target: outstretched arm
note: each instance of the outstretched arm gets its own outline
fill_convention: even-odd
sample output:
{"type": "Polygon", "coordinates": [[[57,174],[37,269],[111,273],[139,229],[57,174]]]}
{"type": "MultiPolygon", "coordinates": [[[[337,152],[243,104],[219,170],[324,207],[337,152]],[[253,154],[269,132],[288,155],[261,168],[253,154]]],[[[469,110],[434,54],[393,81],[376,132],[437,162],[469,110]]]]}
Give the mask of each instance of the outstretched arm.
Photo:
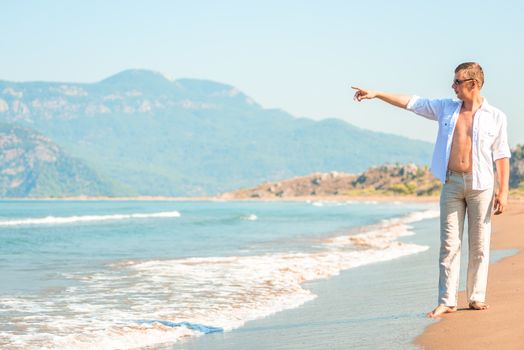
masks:
{"type": "Polygon", "coordinates": [[[365,99],[370,99],[377,98],[388,103],[401,108],[406,108],[411,97],[411,96],[383,92],[372,90],[360,88],[361,87],[352,86],[351,88],[355,90],[354,100],[361,101],[365,99]]]}

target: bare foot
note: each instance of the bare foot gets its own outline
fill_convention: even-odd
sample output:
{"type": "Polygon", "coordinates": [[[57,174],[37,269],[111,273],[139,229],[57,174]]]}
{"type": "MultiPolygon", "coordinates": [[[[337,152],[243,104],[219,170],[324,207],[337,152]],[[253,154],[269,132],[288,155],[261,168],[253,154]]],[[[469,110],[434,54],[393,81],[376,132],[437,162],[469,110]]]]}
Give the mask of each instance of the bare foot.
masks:
{"type": "Polygon", "coordinates": [[[444,305],[439,305],[432,311],[427,314],[427,316],[433,318],[437,318],[441,315],[447,313],[451,313],[456,311],[458,309],[455,307],[451,307],[444,305]]]}
{"type": "Polygon", "coordinates": [[[473,301],[469,303],[469,308],[475,310],[485,310],[489,308],[489,305],[483,302],[475,301],[473,301]]]}

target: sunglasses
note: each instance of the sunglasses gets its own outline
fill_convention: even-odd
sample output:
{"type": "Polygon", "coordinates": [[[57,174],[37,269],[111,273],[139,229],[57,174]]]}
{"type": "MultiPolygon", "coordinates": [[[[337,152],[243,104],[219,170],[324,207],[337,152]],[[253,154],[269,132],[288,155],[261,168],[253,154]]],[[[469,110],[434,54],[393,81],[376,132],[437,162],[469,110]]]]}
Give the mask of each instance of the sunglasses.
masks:
{"type": "Polygon", "coordinates": [[[476,80],[473,78],[468,78],[470,79],[466,79],[460,80],[458,79],[454,79],[453,83],[456,85],[459,85],[465,82],[470,81],[476,80]]]}

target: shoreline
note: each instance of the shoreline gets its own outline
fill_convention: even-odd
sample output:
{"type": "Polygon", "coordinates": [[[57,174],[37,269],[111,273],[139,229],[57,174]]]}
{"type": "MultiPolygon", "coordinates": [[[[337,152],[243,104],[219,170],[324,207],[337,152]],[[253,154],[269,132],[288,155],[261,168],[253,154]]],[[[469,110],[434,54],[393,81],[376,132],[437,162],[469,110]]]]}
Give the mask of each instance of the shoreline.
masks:
{"type": "MultiPolygon", "coordinates": [[[[0,201],[18,201],[22,202],[27,201],[120,201],[201,201],[228,202],[304,202],[309,201],[313,202],[320,201],[330,202],[355,201],[400,202],[439,202],[440,195],[428,196],[404,195],[356,195],[352,196],[344,195],[328,195],[326,196],[318,195],[280,197],[272,197],[256,198],[257,197],[242,198],[218,195],[216,196],[136,196],[122,197],[100,196],[78,196],[56,197],[0,197],[0,201]]],[[[519,193],[515,194],[510,194],[510,204],[515,203],[524,203],[524,194],[519,193]]]]}
{"type": "Polygon", "coordinates": [[[394,195],[390,196],[384,195],[368,196],[306,196],[286,197],[264,198],[238,198],[215,196],[180,197],[168,196],[144,196],[122,197],[94,196],[49,197],[13,198],[0,198],[0,201],[196,201],[239,202],[293,202],[316,201],[326,201],[330,202],[351,201],[406,202],[434,202],[439,200],[439,196],[402,196],[394,195]]]}
{"type": "Polygon", "coordinates": [[[441,320],[428,326],[421,335],[414,340],[414,344],[426,349],[521,349],[524,342],[524,327],[519,310],[524,307],[524,300],[521,295],[524,290],[524,237],[518,228],[524,221],[524,200],[520,198],[511,198],[507,210],[503,215],[493,217],[493,230],[491,240],[491,250],[515,249],[519,251],[514,255],[504,258],[490,266],[488,281],[487,302],[491,307],[485,311],[472,311],[467,308],[466,296],[464,291],[460,291],[458,311],[454,313],[445,315],[441,320]]]}
{"type": "MultiPolygon", "coordinates": [[[[487,302],[492,306],[488,311],[476,312],[467,310],[464,292],[459,293],[459,311],[453,314],[445,315],[440,322],[432,322],[418,338],[408,338],[414,345],[428,349],[492,349],[520,349],[524,341],[524,327],[516,310],[524,304],[521,295],[524,288],[524,237],[518,228],[524,221],[524,198],[515,196],[511,198],[506,212],[502,215],[493,217],[493,232],[491,241],[491,250],[504,250],[512,248],[518,250],[517,254],[504,258],[490,265],[487,302]]],[[[95,201],[166,201],[170,200],[177,201],[270,202],[315,201],[369,201],[396,202],[438,202],[438,197],[390,196],[313,196],[267,199],[252,198],[240,199],[213,197],[154,197],[85,197],[2,199],[0,200],[39,201],[51,200],[58,201],[72,201],[76,200],[95,201]]],[[[251,332],[250,328],[237,333],[251,332]]],[[[261,324],[270,324],[270,319],[261,324]]]]}
{"type": "MultiPolygon", "coordinates": [[[[344,269],[332,276],[301,283],[302,287],[313,293],[315,298],[295,308],[285,309],[270,315],[248,321],[240,327],[227,332],[186,339],[161,349],[189,349],[193,350],[210,349],[218,350],[255,348],[293,349],[297,348],[312,349],[385,349],[389,348],[414,349],[412,345],[413,338],[430,322],[418,311],[428,306],[427,297],[430,293],[430,282],[435,278],[427,273],[436,258],[428,259],[428,255],[435,255],[436,237],[433,233],[439,218],[435,217],[409,223],[409,231],[415,234],[398,237],[398,242],[427,246],[428,250],[392,259],[344,269]],[[402,301],[390,303],[387,299],[402,301]],[[407,291],[406,285],[415,286],[407,291]]],[[[375,232],[378,221],[338,233],[332,237],[350,235],[356,232],[375,232]]],[[[405,215],[400,215],[391,219],[395,222],[405,215]]]]}
{"type": "MultiPolygon", "coordinates": [[[[195,343],[195,348],[206,349],[221,349],[259,347],[263,348],[274,348],[278,343],[282,346],[287,344],[291,348],[295,348],[305,340],[299,335],[303,335],[310,347],[305,347],[306,349],[321,348],[341,348],[340,344],[350,344],[359,342],[363,330],[370,328],[368,339],[378,339],[376,332],[382,331],[382,325],[391,327],[391,323],[403,323],[406,319],[395,315],[402,316],[406,311],[403,307],[402,310],[391,309],[384,318],[384,307],[376,301],[383,301],[383,293],[378,291],[387,289],[390,295],[397,293],[402,295],[406,294],[404,288],[405,283],[397,283],[396,288],[392,288],[393,282],[399,276],[401,271],[409,281],[416,280],[419,273],[406,273],[407,269],[428,270],[418,262],[426,260],[426,254],[414,254],[406,255],[405,259],[395,259],[389,260],[385,263],[369,264],[362,267],[346,270],[338,275],[332,276],[337,278],[322,279],[301,283],[301,288],[315,295],[315,299],[299,307],[288,309],[284,312],[278,312],[284,310],[279,307],[274,309],[274,314],[250,321],[248,325],[237,328],[233,332],[216,333],[208,334],[204,337],[197,337],[192,340],[177,342],[181,349],[191,348],[195,343]],[[397,272],[384,274],[389,276],[387,280],[383,279],[384,270],[397,272]],[[375,296],[374,301],[369,302],[369,294],[375,296]],[[381,325],[376,327],[369,327],[371,321],[372,325],[381,325]],[[362,294],[362,289],[368,292],[362,294]],[[352,333],[347,333],[349,327],[352,333]],[[368,299],[368,305],[364,302],[368,299]],[[374,283],[378,280],[380,284],[374,283]]],[[[325,241],[315,232],[326,232],[326,239],[342,235],[351,234],[345,223],[343,226],[337,225],[337,229],[313,230],[310,239],[308,233],[299,230],[294,234],[283,240],[279,236],[276,241],[269,239],[263,239],[270,244],[271,251],[294,254],[303,252],[307,256],[307,246],[311,248],[312,257],[316,255],[317,245],[325,241]],[[292,250],[285,247],[290,238],[293,242],[297,236],[298,245],[293,244],[288,247],[297,247],[292,250]],[[303,237],[304,233],[308,237],[304,242],[303,237]]],[[[325,217],[324,212],[336,211],[345,217],[347,212],[346,207],[353,208],[360,214],[370,213],[368,209],[376,206],[361,205],[357,203],[332,207],[326,206],[320,210],[308,203],[272,203],[264,203],[260,202],[255,204],[245,203],[245,207],[255,207],[262,208],[265,213],[285,219],[291,214],[285,210],[279,210],[274,214],[274,208],[292,208],[297,207],[306,208],[295,213],[291,212],[292,217],[303,217],[301,213],[305,214],[309,217],[311,212],[318,213],[314,215],[324,221],[332,221],[333,217],[325,217]]],[[[162,255],[162,247],[167,247],[167,244],[159,244],[151,256],[145,256],[141,251],[138,258],[131,256],[127,257],[123,260],[121,253],[127,245],[124,238],[133,235],[128,235],[129,229],[123,226],[121,232],[125,235],[121,238],[104,234],[104,246],[115,247],[117,263],[121,262],[137,261],[138,264],[142,258],[144,262],[149,261],[154,262],[154,266],[165,266],[166,258],[168,262],[177,255],[162,255]]],[[[389,216],[393,215],[391,224],[396,225],[399,218],[403,218],[404,214],[409,216],[414,210],[419,211],[419,207],[434,207],[433,203],[426,204],[408,204],[404,210],[402,204],[388,204],[392,209],[392,213],[383,213],[365,222],[359,222],[355,227],[355,231],[375,232],[374,227],[367,226],[378,224],[384,215],[389,216]],[[367,230],[360,230],[367,227],[367,230]]],[[[183,212],[184,207],[193,209],[200,206],[208,208],[212,213],[217,207],[244,207],[243,203],[234,204],[206,202],[196,203],[185,203],[167,202],[163,203],[147,202],[129,202],[124,206],[139,207],[176,207],[183,212]]],[[[199,254],[191,253],[184,256],[188,250],[183,243],[185,238],[181,237],[174,244],[184,247],[179,251],[183,258],[198,257],[204,257],[208,256],[212,258],[231,255],[216,252],[213,241],[206,242],[211,248],[207,248],[211,254],[199,254]]],[[[261,250],[257,249],[257,243],[260,239],[259,234],[253,238],[255,242],[251,249],[251,243],[242,244],[241,248],[246,247],[253,251],[246,254],[242,250],[232,255],[237,256],[247,255],[248,257],[266,254],[267,249],[262,245],[266,244],[261,241],[261,250]]],[[[73,209],[77,207],[113,207],[113,202],[78,202],[71,205],[73,209]]],[[[46,208],[48,206],[61,208],[65,205],[69,206],[68,202],[35,202],[34,207],[46,208]]],[[[51,297],[51,299],[59,300],[60,304],[70,302],[82,298],[82,294],[77,291],[72,294],[72,301],[65,296],[51,297]]],[[[95,245],[93,251],[102,256],[104,261],[111,262],[109,252],[95,245]]],[[[316,264],[312,265],[299,263],[297,272],[304,271],[316,271],[316,264]]],[[[418,332],[412,332],[404,335],[402,339],[397,341],[407,345],[418,332]]],[[[79,273],[79,276],[92,276],[91,271],[99,277],[99,267],[86,269],[87,273],[79,273]]],[[[57,250],[60,261],[66,261],[67,257],[62,251],[72,251],[61,246],[57,250]]],[[[272,265],[272,261],[265,259],[267,263],[256,266],[253,271],[257,271],[254,278],[259,279],[261,270],[259,266],[272,265]]],[[[19,202],[12,206],[32,209],[34,204],[26,202],[19,202]]],[[[66,227],[62,229],[53,227],[49,231],[53,234],[62,232],[71,232],[71,229],[66,227]]],[[[86,259],[93,260],[94,254],[79,245],[78,251],[86,252],[86,259]]],[[[237,276],[241,279],[236,285],[247,284],[250,274],[237,276]]],[[[210,326],[223,327],[227,317],[219,318],[216,324],[210,322],[210,326]]],[[[176,241],[169,235],[165,235],[166,230],[162,229],[157,236],[166,237],[166,241],[176,241]]],[[[87,227],[87,231],[80,230],[78,234],[70,235],[82,238],[84,232],[91,231],[91,227],[87,227]]],[[[335,269],[340,269],[335,259],[327,264],[335,269]]],[[[131,328],[129,336],[132,338],[142,331],[136,331],[131,328]]],[[[194,271],[200,270],[205,271],[215,268],[206,268],[210,262],[194,271]]],[[[44,235],[39,232],[34,236],[38,240],[43,240],[44,235]]],[[[45,266],[45,261],[37,259],[36,266],[45,266]]],[[[412,311],[409,316],[412,322],[418,322],[412,311]]],[[[252,222],[242,221],[244,227],[252,227],[252,222]]],[[[221,285],[228,285],[223,283],[217,277],[217,287],[219,291],[221,285]]],[[[169,342],[165,349],[179,349],[169,342]]],[[[204,215],[195,217],[208,219],[210,214],[203,211],[204,215]]],[[[190,242],[194,240],[195,234],[187,235],[190,242]]],[[[114,268],[111,264],[108,272],[113,276],[114,268]]],[[[236,222],[240,219],[238,215],[225,215],[233,217],[236,222]]],[[[145,244],[140,243],[140,250],[148,249],[145,244]]],[[[136,246],[135,239],[131,237],[131,247],[136,246]]],[[[151,238],[146,241],[156,241],[155,236],[144,236],[151,238]]],[[[76,332],[71,331],[71,334],[83,334],[83,329],[76,332]]],[[[143,275],[137,283],[141,284],[146,279],[143,275]]],[[[290,228],[296,227],[296,222],[289,222],[290,228]]],[[[198,302],[199,292],[191,300],[198,302]]],[[[228,236],[218,236],[216,243],[228,236]]],[[[149,345],[155,348],[163,349],[162,345],[149,345]]],[[[197,223],[196,229],[201,232],[202,226],[197,223]]],[[[422,308],[415,305],[410,305],[413,310],[422,308]]],[[[11,204],[5,201],[3,206],[9,208],[11,204]]],[[[112,225],[111,231],[116,231],[118,226],[112,225]]],[[[149,232],[151,225],[146,225],[144,229],[149,232]]],[[[229,226],[231,221],[219,221],[229,226]]],[[[100,275],[101,281],[106,281],[105,275],[100,275]]],[[[324,271],[331,273],[336,272],[330,268],[324,271]]],[[[326,253],[331,256],[331,249],[327,248],[326,253]]],[[[6,229],[7,235],[11,237],[10,229],[6,229]]],[[[414,237],[409,236],[406,240],[411,242],[414,237]]],[[[297,266],[292,264],[290,271],[294,270],[297,266]]],[[[48,319],[43,325],[53,323],[48,319]]],[[[72,319],[82,320],[81,315],[72,319]]],[[[423,239],[422,235],[417,235],[416,239],[423,239]]],[[[147,334],[138,334],[138,337],[147,336],[147,334]]],[[[120,207],[120,203],[115,203],[114,207],[120,207]]],[[[277,284],[281,278],[273,279],[277,284]]],[[[98,288],[105,288],[105,282],[98,288]]],[[[277,306],[279,301],[277,292],[276,296],[277,306]]],[[[200,276],[192,272],[190,276],[200,276]]],[[[86,284],[84,289],[88,289],[90,284],[86,284]]],[[[352,221],[347,226],[353,227],[352,221]]],[[[98,319],[103,320],[103,313],[98,319]]],[[[263,218],[262,214],[253,210],[263,218]]],[[[428,295],[428,293],[420,293],[420,295],[428,295]]],[[[116,266],[131,266],[126,264],[116,266]]],[[[246,317],[241,312],[239,316],[246,317]]],[[[161,223],[162,227],[169,226],[161,223]]],[[[93,319],[86,316],[88,321],[93,319]]],[[[426,223],[422,219],[419,223],[426,223]]],[[[95,336],[93,341],[98,341],[95,336]]],[[[26,278],[18,278],[19,281],[26,278]]],[[[57,315],[65,315],[57,312],[57,315]]],[[[395,332],[389,332],[392,336],[395,332]]],[[[394,245],[393,250],[398,248],[394,245]]],[[[131,318],[125,316],[126,320],[131,318]]],[[[378,204],[381,208],[384,205],[378,204]]],[[[310,225],[311,221],[305,224],[310,225]]],[[[371,346],[367,348],[377,348],[371,346]]],[[[138,306],[143,305],[139,302],[138,306]]],[[[372,344],[376,343],[369,340],[372,344]]],[[[126,346],[117,346],[122,348],[126,346]]],[[[219,264],[215,262],[215,266],[219,264]]],[[[68,311],[67,315],[71,315],[68,311]]]]}

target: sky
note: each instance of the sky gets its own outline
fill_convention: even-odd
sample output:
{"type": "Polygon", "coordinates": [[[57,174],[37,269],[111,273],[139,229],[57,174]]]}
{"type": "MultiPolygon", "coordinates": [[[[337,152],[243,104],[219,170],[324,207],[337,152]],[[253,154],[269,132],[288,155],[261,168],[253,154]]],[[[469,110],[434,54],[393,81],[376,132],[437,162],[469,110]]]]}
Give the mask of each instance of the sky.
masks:
{"type": "Polygon", "coordinates": [[[0,80],[31,81],[96,82],[126,69],[139,68],[155,70],[175,79],[184,78],[206,79],[233,85],[266,108],[279,108],[295,116],[316,119],[339,118],[359,127],[434,142],[438,124],[406,111],[389,106],[377,100],[354,103],[351,85],[386,91],[436,98],[454,98],[451,84],[455,67],[464,61],[477,61],[484,67],[485,83],[482,93],[490,103],[507,114],[510,145],[524,144],[524,125],[520,86],[524,81],[524,1],[404,1],[339,1],[251,0],[135,1],[99,0],[81,1],[36,0],[18,1],[0,0],[0,80]]]}

